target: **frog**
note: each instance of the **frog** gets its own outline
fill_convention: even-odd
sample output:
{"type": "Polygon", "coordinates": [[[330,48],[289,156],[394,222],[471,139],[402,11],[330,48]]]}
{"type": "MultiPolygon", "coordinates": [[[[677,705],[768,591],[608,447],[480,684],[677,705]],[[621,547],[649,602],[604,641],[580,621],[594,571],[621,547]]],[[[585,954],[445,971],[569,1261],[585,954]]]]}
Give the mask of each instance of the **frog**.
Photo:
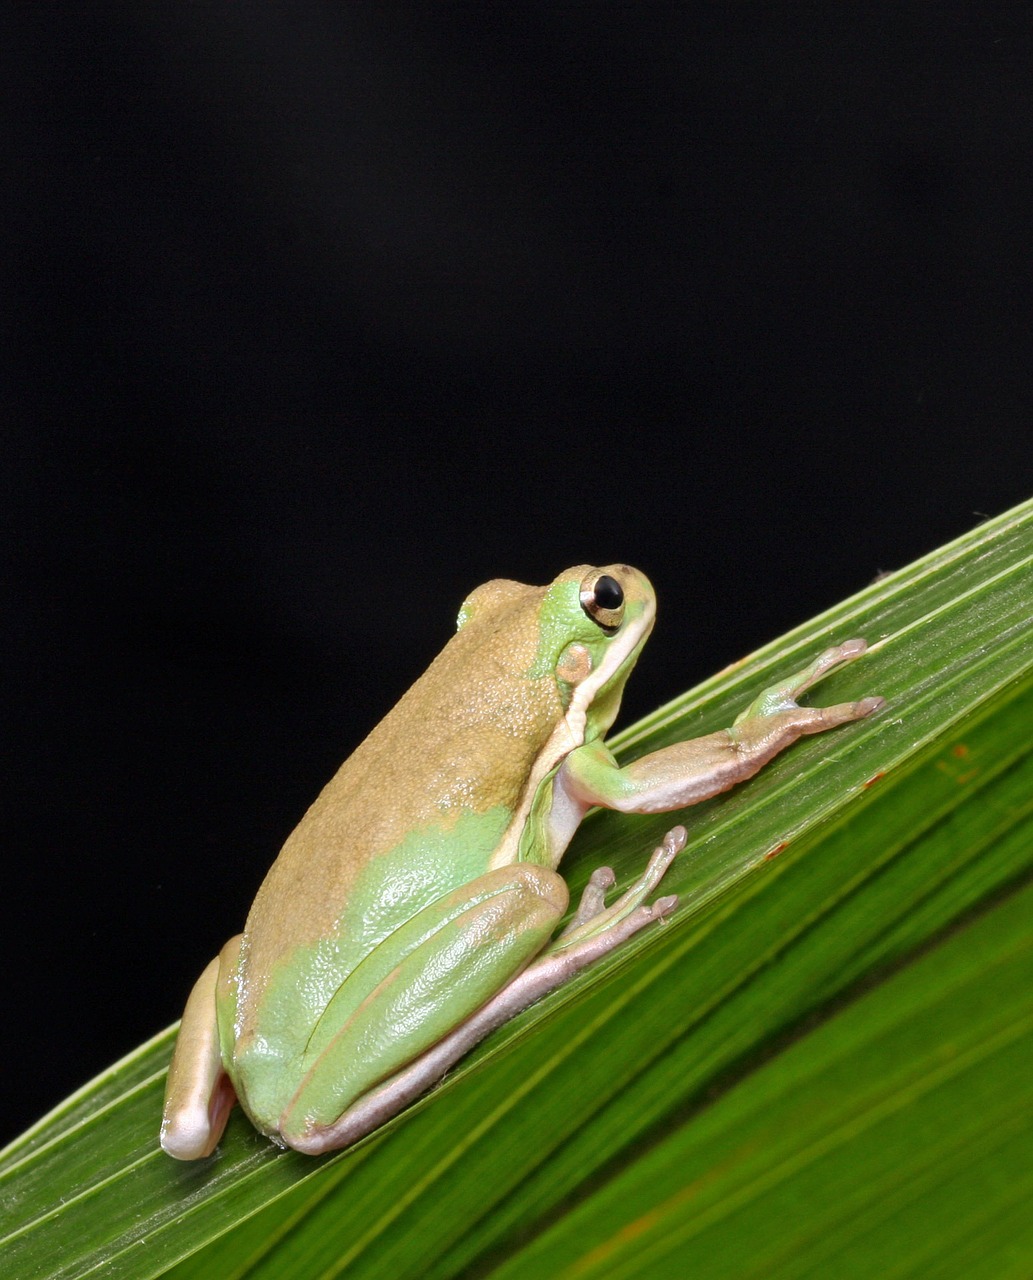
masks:
{"type": "Polygon", "coordinates": [[[864,719],[884,704],[877,695],[822,708],[800,705],[797,699],[827,673],[865,653],[866,641],[856,638],[827,648],[803,668],[762,693],[725,729],[664,747],[620,764],[604,740],[617,716],[626,682],[654,625],[657,597],[646,575],[627,564],[575,565],[541,588],[498,578],[478,587],[462,604],[455,633],[428,669],[348,758],[300,820],[262,882],[244,925],[205,969],[189,994],[169,1070],[160,1139],[169,1156],[190,1161],[214,1154],[236,1101],[258,1131],[280,1146],[315,1156],[354,1144],[420,1097],[483,1037],[678,906],[677,895],[652,896],[687,839],[684,825],[671,828],[634,882],[610,903],[616,876],[607,866],[593,872],[568,922],[569,890],[557,868],[580,822],[596,806],[627,814],[669,813],[708,799],[747,779],[798,738],[864,719]]]}

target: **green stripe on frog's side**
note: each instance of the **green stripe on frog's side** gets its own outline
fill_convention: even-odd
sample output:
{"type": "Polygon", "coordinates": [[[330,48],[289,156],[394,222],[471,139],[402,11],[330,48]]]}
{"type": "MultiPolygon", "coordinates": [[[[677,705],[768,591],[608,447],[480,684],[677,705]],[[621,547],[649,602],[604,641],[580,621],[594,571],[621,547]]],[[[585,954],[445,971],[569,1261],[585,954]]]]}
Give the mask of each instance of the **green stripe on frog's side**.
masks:
{"type": "Polygon", "coordinates": [[[627,565],[569,569],[546,588],[496,580],[476,589],[462,606],[457,633],[424,675],[346,761],[290,835],[259,891],[242,932],[205,971],[190,996],[169,1077],[161,1144],[183,1160],[210,1154],[220,1136],[234,1091],[258,1128],[300,1150],[316,1153],[352,1142],[417,1096],[486,1032],[674,906],[673,898],[644,902],[685,839],[680,827],[668,837],[640,880],[610,909],[602,902],[607,876],[593,877],[569,931],[549,945],[567,904],[567,888],[555,869],[584,812],[597,803],[630,812],[669,810],[715,794],[754,772],[794,738],[870,713],[878,699],[818,710],[796,707],[794,697],[832,666],[862,652],[863,641],[831,649],[722,733],[671,746],[620,768],[604,745],[627,679],[653,623],[654,597],[648,580],[627,565]]]}

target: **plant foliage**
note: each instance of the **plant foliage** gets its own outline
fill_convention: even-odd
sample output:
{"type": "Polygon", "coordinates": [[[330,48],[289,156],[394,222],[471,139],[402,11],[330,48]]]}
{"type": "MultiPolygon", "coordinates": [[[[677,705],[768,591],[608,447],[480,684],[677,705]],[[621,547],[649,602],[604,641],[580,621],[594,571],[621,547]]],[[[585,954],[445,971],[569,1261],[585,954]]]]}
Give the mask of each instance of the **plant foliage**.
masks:
{"type": "MultiPolygon", "coordinates": [[[[889,577],[707,682],[615,739],[624,758],[722,726],[764,686],[831,640],[865,635],[870,654],[822,682],[823,703],[881,692],[888,705],[873,719],[800,743],[739,790],[687,812],[690,841],[663,886],[682,895],[678,912],[490,1037],[432,1093],[352,1150],[316,1160],[275,1149],[236,1114],[215,1157],[185,1166],[166,1158],[155,1143],[171,1027],[86,1086],[0,1154],[0,1272],[17,1278],[271,1277],[628,1277],[691,1273],[697,1280],[799,1277],[1025,1277],[1033,1272],[1033,742],[1033,635],[1031,631],[1033,504],[1025,504],[889,577]]],[[[583,826],[565,864],[575,895],[601,860],[627,884],[675,814],[642,819],[597,812],[583,826]]]]}

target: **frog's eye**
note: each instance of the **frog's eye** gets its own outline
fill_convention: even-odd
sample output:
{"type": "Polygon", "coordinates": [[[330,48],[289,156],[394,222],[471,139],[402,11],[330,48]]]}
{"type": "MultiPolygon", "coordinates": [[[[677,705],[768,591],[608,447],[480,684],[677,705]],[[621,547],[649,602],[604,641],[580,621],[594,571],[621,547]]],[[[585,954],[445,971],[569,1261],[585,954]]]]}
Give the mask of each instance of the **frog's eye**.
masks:
{"type": "Polygon", "coordinates": [[[593,572],[583,580],[580,590],[580,603],[586,614],[607,634],[613,634],[620,627],[624,612],[624,592],[619,582],[609,574],[593,572]]]}

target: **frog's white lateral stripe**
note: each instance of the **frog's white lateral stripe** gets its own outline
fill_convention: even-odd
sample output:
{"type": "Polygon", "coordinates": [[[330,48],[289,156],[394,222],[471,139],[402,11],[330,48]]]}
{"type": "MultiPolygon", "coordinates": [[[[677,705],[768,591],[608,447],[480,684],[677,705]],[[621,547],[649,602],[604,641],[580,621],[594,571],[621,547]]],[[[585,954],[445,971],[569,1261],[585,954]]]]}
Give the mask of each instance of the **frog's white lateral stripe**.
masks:
{"type": "Polygon", "coordinates": [[[650,598],[645,601],[643,612],[636,622],[618,635],[608,649],[600,666],[574,689],[572,699],[565,718],[577,745],[583,745],[588,711],[599,691],[626,662],[630,655],[648,636],[655,618],[655,601],[650,598]]]}
{"type": "MultiPolygon", "coordinates": [[[[612,678],[649,634],[655,617],[655,602],[651,598],[646,601],[640,618],[620,631],[606,651],[602,663],[574,689],[569,708],[544,745],[530,772],[519,802],[504,835],[488,865],[491,869],[517,862],[520,840],[538,787],[549,772],[572,751],[584,743],[588,711],[600,689],[612,678]]],[[[561,840],[554,851],[553,868],[557,865],[576,826],[575,822],[565,840],[561,840]]]]}

